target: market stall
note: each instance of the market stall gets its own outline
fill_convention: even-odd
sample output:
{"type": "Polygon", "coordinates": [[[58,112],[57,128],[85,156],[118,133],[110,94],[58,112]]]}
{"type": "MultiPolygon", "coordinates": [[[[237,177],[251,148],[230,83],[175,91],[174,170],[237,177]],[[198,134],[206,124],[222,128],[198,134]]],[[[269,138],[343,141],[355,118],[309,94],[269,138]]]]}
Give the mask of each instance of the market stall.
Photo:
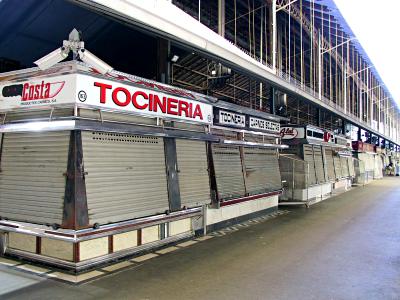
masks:
{"type": "Polygon", "coordinates": [[[0,158],[0,234],[4,253],[23,257],[71,269],[78,270],[123,256],[170,243],[213,228],[277,208],[281,186],[277,150],[284,148],[279,139],[279,117],[222,102],[215,98],[115,71],[100,74],[95,68],[74,61],[57,65],[44,71],[35,68],[0,74],[1,153],[0,158]]]}

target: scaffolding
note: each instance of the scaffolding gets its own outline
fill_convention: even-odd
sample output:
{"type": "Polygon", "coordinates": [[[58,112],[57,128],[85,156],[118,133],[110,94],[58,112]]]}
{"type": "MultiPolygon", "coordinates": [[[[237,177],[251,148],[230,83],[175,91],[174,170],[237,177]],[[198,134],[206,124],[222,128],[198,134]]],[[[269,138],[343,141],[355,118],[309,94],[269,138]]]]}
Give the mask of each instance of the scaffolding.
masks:
{"type": "MultiPolygon", "coordinates": [[[[209,28],[221,35],[254,59],[275,71],[278,76],[348,116],[350,121],[354,120],[398,142],[400,127],[397,105],[384,85],[373,65],[338,10],[333,1],[319,0],[201,0],[197,1],[181,0],[172,0],[174,4],[209,28]]],[[[207,72],[210,62],[205,61],[201,56],[190,53],[190,57],[174,65],[174,84],[181,85],[214,94],[229,101],[272,113],[275,108],[271,107],[274,96],[269,83],[249,76],[236,70],[225,87],[215,90],[208,85],[210,75],[207,72]],[[184,76],[184,71],[190,75],[184,76]]],[[[333,113],[318,108],[313,104],[293,95],[287,95],[284,113],[294,123],[302,123],[313,124],[331,130],[343,130],[344,121],[333,113]]]]}

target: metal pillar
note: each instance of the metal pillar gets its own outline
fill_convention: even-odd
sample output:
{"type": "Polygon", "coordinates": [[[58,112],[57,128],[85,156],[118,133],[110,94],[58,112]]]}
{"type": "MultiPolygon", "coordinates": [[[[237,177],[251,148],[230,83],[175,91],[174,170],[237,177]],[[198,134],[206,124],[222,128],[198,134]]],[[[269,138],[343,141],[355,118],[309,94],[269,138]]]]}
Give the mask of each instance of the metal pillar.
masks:
{"type": "Polygon", "coordinates": [[[272,67],[275,72],[276,70],[276,61],[277,43],[277,30],[276,11],[276,0],[273,0],[272,3],[272,67]]]}
{"type": "Polygon", "coordinates": [[[225,35],[225,0],[218,0],[218,34],[224,37],[225,35]]]}
{"type": "Polygon", "coordinates": [[[319,32],[318,37],[318,93],[320,101],[322,98],[322,64],[321,66],[322,61],[322,57],[321,42],[321,35],[319,32]]]}
{"type": "Polygon", "coordinates": [[[66,183],[64,200],[63,219],[61,227],[67,229],[72,229],[76,230],[86,228],[89,226],[88,208],[85,180],[85,175],[83,164],[83,159],[82,140],[81,131],[77,130],[75,131],[71,131],[70,137],[68,159],[67,171],[65,175],[66,177],[66,183]]]}
{"type": "Polygon", "coordinates": [[[272,114],[276,114],[276,97],[275,88],[271,86],[269,90],[269,99],[270,113],[272,114]]]}
{"type": "Polygon", "coordinates": [[[181,210],[181,203],[179,183],[178,172],[179,174],[177,163],[176,142],[174,138],[164,138],[165,157],[167,176],[168,193],[169,203],[169,207],[171,211],[181,210]]]}
{"type": "Polygon", "coordinates": [[[372,136],[371,132],[367,131],[365,132],[369,135],[368,136],[366,140],[366,142],[371,144],[372,142],[372,136]]]}
{"type": "Polygon", "coordinates": [[[170,83],[170,71],[171,67],[170,58],[170,47],[171,49],[170,41],[165,39],[159,38],[158,37],[157,44],[157,73],[156,75],[157,81],[168,84],[170,83]]]}
{"type": "Polygon", "coordinates": [[[343,134],[347,136],[347,132],[346,131],[347,123],[345,119],[340,119],[343,121],[341,122],[342,126],[341,125],[342,134],[343,134]]]}
{"type": "Polygon", "coordinates": [[[347,79],[346,70],[347,64],[346,65],[343,69],[343,103],[344,113],[348,112],[347,111],[347,79]]]}
{"type": "Polygon", "coordinates": [[[361,134],[361,129],[362,131],[361,127],[358,127],[357,135],[357,139],[358,141],[362,141],[361,134]]]}
{"type": "Polygon", "coordinates": [[[317,110],[317,125],[318,127],[322,127],[322,110],[323,109],[319,108],[317,110]]]}

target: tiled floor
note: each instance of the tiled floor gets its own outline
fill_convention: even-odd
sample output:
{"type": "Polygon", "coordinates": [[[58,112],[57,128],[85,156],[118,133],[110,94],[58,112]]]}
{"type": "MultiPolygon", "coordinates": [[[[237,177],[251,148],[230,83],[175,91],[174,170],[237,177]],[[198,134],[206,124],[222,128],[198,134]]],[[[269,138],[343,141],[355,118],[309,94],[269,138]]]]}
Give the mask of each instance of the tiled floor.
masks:
{"type": "Polygon", "coordinates": [[[10,300],[28,299],[33,300],[60,299],[64,300],[133,299],[273,299],[281,300],[294,299],[400,299],[399,239],[400,233],[400,178],[385,178],[322,202],[308,209],[303,206],[291,207],[288,214],[262,218],[236,225],[215,234],[193,239],[198,243],[184,247],[175,245],[179,249],[165,254],[150,254],[129,260],[133,265],[123,264],[111,267],[112,271],[101,269],[78,278],[68,277],[73,283],[82,279],[76,286],[45,279],[46,274],[39,275],[26,271],[16,271],[15,267],[0,265],[0,298],[10,300]]]}

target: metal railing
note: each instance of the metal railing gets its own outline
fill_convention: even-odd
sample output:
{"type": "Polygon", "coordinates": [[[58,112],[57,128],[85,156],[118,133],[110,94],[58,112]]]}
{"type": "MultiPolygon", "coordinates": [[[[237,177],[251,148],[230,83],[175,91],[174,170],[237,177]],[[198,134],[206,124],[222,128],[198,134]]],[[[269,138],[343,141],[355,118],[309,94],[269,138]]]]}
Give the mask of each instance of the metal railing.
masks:
{"type": "MultiPolygon", "coordinates": [[[[340,105],[332,100],[328,98],[323,95],[322,94],[320,98],[319,92],[313,89],[285,72],[281,70],[277,69],[276,71],[276,75],[281,78],[293,85],[300,90],[323,102],[325,104],[344,114],[352,121],[360,123],[367,128],[372,128],[372,124],[369,123],[363,120],[358,116],[346,110],[340,105]]],[[[386,136],[386,132],[390,130],[387,128],[384,129],[384,132],[373,127],[373,129],[386,136]]],[[[395,136],[390,135],[388,138],[395,139],[395,136]]]]}

